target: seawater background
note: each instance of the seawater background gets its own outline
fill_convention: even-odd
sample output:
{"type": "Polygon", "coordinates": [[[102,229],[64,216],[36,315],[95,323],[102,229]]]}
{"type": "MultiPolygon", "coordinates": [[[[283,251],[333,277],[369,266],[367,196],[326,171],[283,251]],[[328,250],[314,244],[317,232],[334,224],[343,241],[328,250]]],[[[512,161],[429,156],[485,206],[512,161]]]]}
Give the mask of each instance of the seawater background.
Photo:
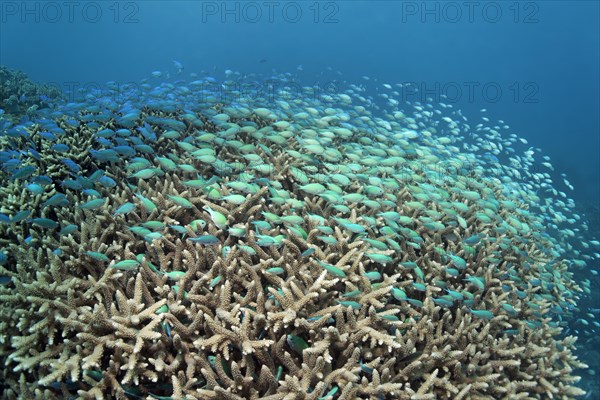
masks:
{"type": "MultiPolygon", "coordinates": [[[[189,73],[205,71],[218,78],[223,78],[225,69],[268,76],[275,72],[291,72],[296,83],[308,85],[344,81],[366,85],[374,96],[383,83],[410,83],[420,89],[419,94],[407,88],[401,92],[401,100],[427,102],[426,97],[452,104],[462,109],[472,126],[480,122],[480,109],[485,107],[492,122],[501,119],[517,134],[552,158],[556,178],[563,171],[576,189],[570,193],[559,178],[555,187],[573,197],[590,222],[590,235],[600,236],[600,81],[600,3],[596,1],[504,1],[500,2],[322,1],[226,1],[84,1],[72,2],[4,1],[0,2],[0,63],[28,74],[35,81],[56,83],[66,90],[97,87],[107,81],[126,83],[148,78],[151,83],[158,83],[169,74],[172,79],[189,79],[189,73]],[[186,69],[178,76],[171,60],[179,60],[186,69]],[[160,79],[150,77],[155,69],[164,72],[160,79]],[[439,99],[441,94],[449,95],[450,100],[439,99]]],[[[592,279],[592,295],[583,301],[584,306],[598,308],[600,288],[597,277],[586,271],[578,271],[579,277],[592,279]]],[[[593,385],[597,376],[585,375],[586,385],[593,385]]],[[[591,339],[584,351],[593,350],[599,343],[591,339]]],[[[583,336],[594,332],[575,331],[583,336]]]]}
{"type": "MultiPolygon", "coordinates": [[[[413,82],[435,96],[446,92],[473,122],[478,121],[477,109],[488,108],[490,118],[505,120],[516,133],[551,156],[557,171],[566,172],[577,190],[571,195],[577,200],[596,205],[600,202],[600,164],[599,81],[600,59],[599,3],[595,1],[473,2],[470,10],[464,2],[356,1],[263,1],[228,2],[194,1],[78,1],[67,7],[65,2],[1,1],[0,63],[23,70],[35,80],[56,82],[67,88],[109,81],[137,82],[155,70],[174,72],[172,60],[179,60],[185,67],[183,77],[194,71],[213,71],[217,77],[227,68],[245,73],[270,74],[272,70],[296,72],[299,82],[311,83],[329,67],[342,73],[341,78],[333,73],[323,76],[361,83],[362,75],[388,83],[413,82]],[[304,72],[295,71],[302,64],[304,72]],[[474,87],[471,98],[468,87],[474,87]]],[[[405,92],[407,100],[420,100],[423,96],[405,92]]]]}

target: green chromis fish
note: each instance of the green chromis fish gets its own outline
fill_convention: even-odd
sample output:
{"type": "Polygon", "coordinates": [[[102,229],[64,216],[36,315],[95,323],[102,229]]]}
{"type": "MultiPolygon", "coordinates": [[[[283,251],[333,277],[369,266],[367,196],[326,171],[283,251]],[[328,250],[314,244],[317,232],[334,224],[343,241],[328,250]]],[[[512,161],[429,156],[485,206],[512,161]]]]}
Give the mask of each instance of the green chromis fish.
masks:
{"type": "Polygon", "coordinates": [[[97,198],[99,199],[94,199],[87,202],[79,207],[80,209],[87,210],[96,210],[100,208],[105,204],[106,200],[102,198],[97,198]]]}
{"type": "Polygon", "coordinates": [[[390,263],[393,261],[392,257],[391,257],[387,255],[376,253],[365,253],[365,257],[366,256],[373,261],[377,263],[384,264],[390,263]]]}
{"type": "Polygon", "coordinates": [[[402,301],[406,301],[407,299],[407,295],[402,289],[398,288],[392,288],[391,291],[393,297],[398,300],[402,301]]]}
{"type": "Polygon", "coordinates": [[[238,205],[239,205],[243,204],[246,200],[247,199],[243,196],[238,194],[231,194],[233,195],[224,196],[220,198],[231,204],[238,205]]]}
{"type": "Polygon", "coordinates": [[[270,274],[277,275],[282,275],[285,271],[283,268],[279,267],[274,267],[272,268],[266,269],[265,272],[270,274]]]}
{"type": "Polygon", "coordinates": [[[308,343],[305,340],[298,336],[292,334],[288,334],[286,338],[286,341],[292,350],[300,354],[302,354],[303,350],[309,347],[308,343]]]}
{"type": "Polygon", "coordinates": [[[42,228],[50,229],[54,229],[58,227],[59,226],[58,222],[55,221],[51,219],[45,218],[33,218],[32,220],[31,218],[31,223],[38,226],[42,228]]]}
{"type": "Polygon", "coordinates": [[[121,260],[123,261],[116,262],[116,263],[109,266],[110,267],[121,270],[131,270],[136,268],[140,265],[139,261],[135,260],[121,260]]]}
{"type": "Polygon", "coordinates": [[[485,286],[485,282],[484,278],[476,277],[473,276],[471,277],[466,278],[463,280],[471,283],[476,286],[479,290],[483,290],[485,286]]]}
{"type": "Polygon", "coordinates": [[[368,271],[370,272],[366,272],[364,275],[368,280],[372,281],[381,279],[381,273],[380,273],[377,271],[368,271]]]}
{"type": "Polygon", "coordinates": [[[177,281],[181,279],[187,273],[184,271],[171,271],[169,272],[164,272],[163,275],[165,275],[168,279],[169,280],[173,281],[177,281]]]}
{"type": "Polygon", "coordinates": [[[188,200],[180,196],[178,196],[168,195],[168,198],[176,204],[184,208],[192,208],[193,204],[188,200]]]}
{"type": "Polygon", "coordinates": [[[349,307],[353,309],[357,310],[361,308],[361,304],[355,301],[340,301],[338,300],[337,302],[344,307],[349,307]]]}
{"type": "Polygon", "coordinates": [[[347,277],[344,271],[332,265],[319,261],[319,264],[326,270],[333,275],[337,277],[343,278],[347,277]]]}
{"type": "Polygon", "coordinates": [[[120,214],[124,214],[122,215],[128,214],[135,210],[135,204],[131,203],[132,202],[127,202],[121,206],[114,212],[113,216],[119,215],[120,214]]]}
{"type": "Polygon", "coordinates": [[[157,209],[157,206],[149,199],[138,193],[136,195],[141,202],[145,210],[149,213],[151,213],[157,209]]]}
{"type": "Polygon", "coordinates": [[[227,225],[227,217],[226,217],[221,213],[214,210],[208,206],[206,206],[202,208],[209,213],[212,221],[219,229],[224,229],[227,225]]]}
{"type": "Polygon", "coordinates": [[[474,315],[479,318],[486,320],[489,320],[493,318],[494,316],[494,314],[490,311],[486,310],[482,310],[470,309],[469,307],[469,311],[474,315]]]}
{"type": "Polygon", "coordinates": [[[109,258],[104,254],[98,252],[92,251],[87,251],[82,254],[84,254],[89,257],[95,260],[103,262],[108,262],[109,260],[109,258]]]}
{"type": "Polygon", "coordinates": [[[219,275],[217,276],[211,280],[210,285],[209,283],[209,288],[214,288],[222,279],[222,275],[219,275]]]}
{"type": "Polygon", "coordinates": [[[312,184],[303,185],[299,187],[301,190],[310,194],[315,195],[321,194],[327,190],[326,187],[321,184],[317,183],[310,183],[312,184]]]}
{"type": "Polygon", "coordinates": [[[213,235],[208,234],[206,235],[205,235],[193,238],[187,238],[187,240],[207,246],[211,246],[220,244],[222,242],[217,237],[213,235]]]}

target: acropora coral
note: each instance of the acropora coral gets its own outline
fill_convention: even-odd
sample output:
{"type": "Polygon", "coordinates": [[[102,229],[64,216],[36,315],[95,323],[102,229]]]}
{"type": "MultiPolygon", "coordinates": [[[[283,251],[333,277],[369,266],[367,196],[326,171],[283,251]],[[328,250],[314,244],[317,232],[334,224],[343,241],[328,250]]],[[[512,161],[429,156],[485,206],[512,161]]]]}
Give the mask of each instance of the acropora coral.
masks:
{"type": "Polygon", "coordinates": [[[379,106],[357,85],[336,93],[290,92],[284,75],[270,97],[252,95],[232,85],[225,101],[209,80],[120,88],[110,95],[97,92],[4,130],[1,138],[1,204],[0,369],[3,399],[44,399],[163,399],[569,399],[583,394],[572,370],[584,366],[572,353],[577,338],[563,335],[555,317],[575,304],[580,289],[569,271],[569,206],[527,179],[534,159],[521,155],[519,165],[484,156],[491,142],[504,143],[502,128],[473,127],[450,105],[387,103],[379,106]],[[549,210],[566,215],[559,225],[548,226],[549,210]]]}
{"type": "Polygon", "coordinates": [[[22,71],[16,70],[12,70],[4,66],[0,65],[0,109],[16,118],[26,115],[40,109],[46,108],[55,102],[65,97],[58,86],[46,84],[37,84],[31,81],[22,71]]]}

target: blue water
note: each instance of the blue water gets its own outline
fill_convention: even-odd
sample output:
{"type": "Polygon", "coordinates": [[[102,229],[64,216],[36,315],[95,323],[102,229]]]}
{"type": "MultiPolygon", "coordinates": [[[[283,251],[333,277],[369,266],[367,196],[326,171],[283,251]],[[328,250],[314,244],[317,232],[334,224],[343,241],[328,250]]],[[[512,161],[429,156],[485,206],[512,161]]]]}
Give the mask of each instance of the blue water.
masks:
{"type": "MultiPolygon", "coordinates": [[[[222,78],[226,69],[248,74],[254,73],[291,72],[299,83],[321,85],[336,81],[359,82],[402,83],[419,87],[418,93],[409,89],[402,91],[405,100],[427,102],[426,97],[456,105],[476,125],[483,107],[492,121],[502,119],[519,136],[551,157],[555,178],[563,171],[576,189],[572,192],[560,184],[556,187],[575,200],[590,222],[591,231],[598,237],[600,193],[600,1],[476,2],[472,11],[462,2],[345,1],[319,2],[278,2],[271,10],[269,2],[210,2],[188,1],[78,2],[71,11],[63,2],[1,1],[0,6],[0,64],[24,71],[33,81],[54,83],[66,91],[97,87],[108,81],[133,82],[151,78],[151,71],[158,71],[176,77],[175,59],[185,67],[181,75],[189,78],[189,73],[205,71],[222,78]]],[[[593,296],[585,300],[586,307],[598,308],[600,284],[597,277],[582,271],[581,275],[592,280],[593,296]]],[[[596,335],[597,331],[577,331],[581,335],[596,335]]],[[[596,377],[584,376],[590,383],[596,377]]]]}
{"type": "MultiPolygon", "coordinates": [[[[3,1],[1,8],[0,63],[23,70],[35,80],[55,82],[69,88],[110,81],[138,81],[154,70],[172,69],[172,59],[180,61],[188,72],[206,70],[221,74],[226,68],[243,72],[295,71],[300,64],[304,68],[299,78],[310,82],[323,73],[328,80],[337,75],[326,70],[340,71],[342,79],[354,82],[364,75],[386,82],[412,82],[436,95],[447,92],[466,112],[488,107],[491,117],[505,120],[517,134],[530,140],[531,145],[541,147],[550,155],[557,170],[565,172],[576,189],[571,197],[592,204],[600,204],[600,172],[599,73],[599,3],[594,1],[568,2],[480,2],[470,8],[459,2],[396,2],[392,1],[282,2],[272,6],[267,2],[200,2],[192,1],[82,2],[71,9],[59,2],[19,2],[3,1]]],[[[409,100],[421,97],[410,93],[405,94],[409,100]]]]}

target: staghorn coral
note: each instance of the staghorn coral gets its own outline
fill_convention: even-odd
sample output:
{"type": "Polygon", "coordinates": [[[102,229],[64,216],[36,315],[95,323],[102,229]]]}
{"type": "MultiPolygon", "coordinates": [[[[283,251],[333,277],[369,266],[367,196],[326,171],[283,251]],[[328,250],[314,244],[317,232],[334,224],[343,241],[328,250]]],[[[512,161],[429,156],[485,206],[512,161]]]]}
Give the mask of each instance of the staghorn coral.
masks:
{"type": "MultiPolygon", "coordinates": [[[[98,98],[100,106],[83,103],[55,118],[57,128],[68,132],[60,138],[71,150],[59,155],[39,133],[48,128],[41,121],[27,128],[28,136],[1,141],[7,149],[33,143],[43,157],[21,160],[50,178],[41,194],[26,188],[18,170],[2,171],[2,213],[9,216],[0,227],[0,246],[8,254],[0,273],[11,281],[0,288],[0,354],[4,398],[78,398],[269,399],[422,399],[571,398],[582,394],[572,370],[584,366],[572,355],[575,337],[560,337],[561,328],[551,319],[553,307],[574,304],[579,288],[570,276],[564,242],[548,234],[535,207],[535,195],[515,196],[493,176],[476,180],[459,174],[439,177],[434,169],[442,155],[465,164],[465,156],[446,152],[427,126],[440,124],[423,117],[426,140],[410,143],[409,119],[391,117],[392,131],[382,128],[379,120],[363,108],[350,108],[346,94],[337,96],[339,109],[320,109],[322,99],[300,102],[292,109],[282,105],[288,94],[281,89],[277,111],[268,110],[263,99],[244,98],[249,108],[210,102],[154,104],[151,93],[132,91],[121,102],[137,104],[120,110],[98,98]],[[110,137],[117,149],[119,134],[140,160],[130,156],[104,158],[88,149],[112,150],[96,144],[98,137],[110,137]],[[356,120],[355,128],[344,123],[348,114],[356,120]],[[25,206],[32,216],[16,218],[25,206]],[[116,211],[130,202],[133,208],[126,212],[116,211]],[[51,205],[59,193],[62,206],[51,205]],[[92,199],[105,199],[98,208],[92,199]]],[[[184,95],[190,92],[166,83],[160,90],[184,95]]]]}
{"type": "Polygon", "coordinates": [[[4,66],[0,66],[0,109],[9,114],[16,120],[23,116],[31,113],[40,108],[48,107],[57,101],[63,99],[63,95],[59,88],[50,85],[36,84],[29,80],[27,76],[21,71],[12,70],[4,66]]]}

